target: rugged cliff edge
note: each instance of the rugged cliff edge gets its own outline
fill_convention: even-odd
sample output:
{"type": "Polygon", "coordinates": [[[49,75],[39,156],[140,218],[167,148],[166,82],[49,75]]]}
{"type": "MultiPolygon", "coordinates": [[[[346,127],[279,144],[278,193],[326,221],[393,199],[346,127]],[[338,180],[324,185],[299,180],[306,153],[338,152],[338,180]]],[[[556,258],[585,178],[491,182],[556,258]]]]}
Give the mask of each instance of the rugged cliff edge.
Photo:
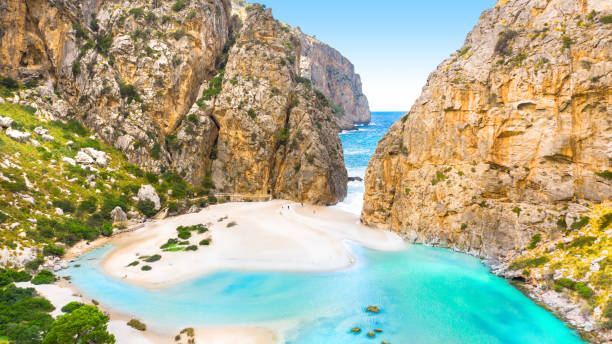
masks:
{"type": "MultiPolygon", "coordinates": [[[[337,50],[311,36],[304,33],[298,28],[291,28],[293,34],[298,37],[301,46],[299,64],[299,76],[310,81],[313,87],[331,100],[336,120],[342,130],[354,130],[356,125],[370,123],[371,115],[368,100],[362,90],[361,76],[355,72],[354,65],[337,50]]],[[[243,0],[232,0],[232,13],[243,19],[246,15],[246,9],[251,5],[243,0]]]]}
{"type": "MultiPolygon", "coordinates": [[[[478,24],[468,36],[463,47],[440,65],[430,76],[422,94],[408,114],[395,124],[380,142],[368,167],[362,222],[395,230],[411,241],[452,248],[505,263],[518,257],[521,250],[532,242],[541,243],[563,239],[571,241],[578,232],[572,225],[580,220],[592,205],[611,198],[612,190],[611,171],[612,149],[612,1],[505,0],[483,13],[478,24]]],[[[606,305],[610,290],[609,282],[595,291],[591,310],[598,317],[595,306],[606,305]]],[[[595,276],[573,275],[565,271],[562,276],[589,284],[595,276]]],[[[608,234],[601,234],[603,255],[607,255],[610,239],[608,234]]],[[[544,265],[546,261],[536,261],[536,265],[544,265]]],[[[548,270],[560,269],[551,265],[548,270]]]]}
{"type": "Polygon", "coordinates": [[[361,77],[355,73],[353,64],[338,51],[313,37],[305,34],[299,28],[295,30],[300,40],[302,48],[302,54],[300,64],[300,76],[311,80],[313,86],[324,94],[340,108],[336,114],[341,129],[353,129],[355,124],[369,124],[371,117],[368,100],[362,91],[361,77]]]}
{"type": "Polygon", "coordinates": [[[46,102],[38,105],[60,119],[78,119],[92,129],[105,141],[124,152],[130,161],[156,173],[173,169],[191,182],[221,192],[262,194],[321,204],[330,204],[341,200],[346,194],[346,176],[334,103],[299,76],[302,46],[291,28],[277,21],[260,5],[250,5],[243,18],[233,16],[230,0],[147,1],[92,0],[88,1],[54,0],[1,0],[0,5],[0,75],[12,77],[37,88],[37,92],[46,102]]]}

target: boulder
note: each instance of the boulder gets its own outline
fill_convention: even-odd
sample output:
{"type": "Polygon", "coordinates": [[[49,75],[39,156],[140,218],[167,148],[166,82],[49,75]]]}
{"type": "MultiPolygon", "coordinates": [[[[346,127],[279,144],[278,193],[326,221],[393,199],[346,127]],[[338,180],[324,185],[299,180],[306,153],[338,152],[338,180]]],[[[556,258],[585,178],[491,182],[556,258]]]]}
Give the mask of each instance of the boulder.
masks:
{"type": "Polygon", "coordinates": [[[76,166],[76,163],[74,159],[67,157],[62,157],[62,162],[67,163],[74,166],[75,164],[76,166]]]}
{"type": "Polygon", "coordinates": [[[10,128],[14,121],[11,118],[0,116],[0,127],[5,128],[10,128]]]}
{"type": "Polygon", "coordinates": [[[93,164],[95,160],[89,155],[82,151],[79,151],[75,159],[77,163],[84,165],[88,165],[93,164]]]}
{"type": "Polygon", "coordinates": [[[41,135],[42,140],[46,142],[49,142],[54,140],[54,137],[48,134],[45,134],[41,135]]]}
{"type": "Polygon", "coordinates": [[[143,184],[140,188],[138,192],[138,200],[141,201],[147,200],[152,201],[155,205],[155,210],[159,210],[161,206],[160,201],[159,195],[158,195],[153,186],[147,184],[143,184]]]}
{"type": "Polygon", "coordinates": [[[29,141],[30,139],[31,134],[26,132],[22,132],[11,128],[7,128],[6,133],[7,136],[14,140],[18,142],[24,143],[29,141]]]}
{"type": "Polygon", "coordinates": [[[114,222],[118,222],[127,221],[127,219],[128,219],[126,214],[121,207],[117,206],[111,211],[110,215],[114,222]]]}
{"type": "Polygon", "coordinates": [[[41,136],[47,134],[48,134],[48,130],[44,128],[39,126],[40,127],[36,127],[34,130],[35,133],[41,136]]]}
{"type": "Polygon", "coordinates": [[[84,148],[80,151],[83,152],[92,158],[98,166],[103,167],[107,166],[107,162],[108,158],[106,153],[89,147],[88,148],[84,148]]]}

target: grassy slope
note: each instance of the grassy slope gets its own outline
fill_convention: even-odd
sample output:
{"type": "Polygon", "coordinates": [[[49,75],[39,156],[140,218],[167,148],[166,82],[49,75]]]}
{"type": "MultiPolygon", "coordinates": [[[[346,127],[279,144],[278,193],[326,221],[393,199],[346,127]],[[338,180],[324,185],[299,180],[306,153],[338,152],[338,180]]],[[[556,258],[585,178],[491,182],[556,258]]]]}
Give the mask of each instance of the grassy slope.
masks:
{"type": "Polygon", "coordinates": [[[144,173],[137,167],[129,164],[122,153],[98,140],[90,138],[90,133],[76,122],[63,123],[42,120],[32,114],[33,110],[19,105],[7,104],[0,104],[0,116],[9,117],[16,121],[15,128],[32,133],[32,138],[42,143],[42,147],[35,147],[30,143],[19,143],[6,136],[5,131],[0,130],[0,162],[9,162],[20,167],[0,167],[0,172],[9,182],[0,177],[0,229],[0,248],[7,246],[15,248],[17,243],[27,247],[60,240],[70,244],[73,240],[69,238],[71,233],[61,233],[62,229],[41,226],[41,219],[48,218],[64,224],[69,216],[78,223],[98,231],[102,223],[110,222],[109,211],[117,205],[121,205],[126,211],[135,209],[136,203],[133,199],[141,184],[153,184],[161,195],[166,194],[168,189],[173,189],[173,194],[178,198],[183,198],[189,191],[189,187],[180,177],[170,174],[164,175],[163,183],[159,183],[160,176],[144,173]],[[96,167],[99,171],[93,172],[62,162],[62,157],[74,157],[82,147],[91,147],[105,152],[109,155],[108,166],[104,168],[96,167]],[[55,140],[51,142],[45,142],[32,130],[39,126],[48,129],[55,140]],[[37,201],[34,205],[26,202],[18,195],[30,195],[37,201]],[[56,215],[55,210],[57,206],[66,208],[65,216],[56,215]],[[86,199],[94,200],[95,205],[83,204],[79,212],[79,206],[86,199]],[[93,179],[95,186],[90,186],[86,181],[88,177],[93,179]],[[19,222],[19,226],[12,230],[8,226],[19,222]],[[25,181],[24,174],[32,185],[28,188],[25,181]],[[27,232],[26,237],[20,237],[19,232],[27,232]],[[32,222],[37,219],[38,225],[32,222]],[[71,140],[74,144],[66,144],[71,140]]]}
{"type": "MultiPolygon", "coordinates": [[[[555,240],[548,240],[542,237],[542,242],[533,248],[527,248],[521,258],[514,261],[510,268],[521,269],[524,276],[528,279],[535,279],[537,284],[543,284],[545,288],[553,289],[579,302],[583,300],[591,314],[596,307],[603,309],[612,302],[612,260],[609,256],[612,252],[612,238],[605,233],[608,230],[612,229],[612,222],[604,223],[605,214],[612,214],[612,206],[609,202],[592,207],[590,213],[584,214],[585,220],[582,227],[576,226],[568,228],[562,238],[555,240]],[[584,283],[593,291],[592,296],[588,296],[588,291],[582,295],[576,290],[564,287],[558,282],[561,277],[584,283]],[[599,263],[600,271],[590,271],[591,261],[604,257],[599,263]],[[543,277],[551,274],[557,271],[557,281],[543,277]]],[[[605,317],[601,317],[602,322],[606,322],[605,317]]]]}

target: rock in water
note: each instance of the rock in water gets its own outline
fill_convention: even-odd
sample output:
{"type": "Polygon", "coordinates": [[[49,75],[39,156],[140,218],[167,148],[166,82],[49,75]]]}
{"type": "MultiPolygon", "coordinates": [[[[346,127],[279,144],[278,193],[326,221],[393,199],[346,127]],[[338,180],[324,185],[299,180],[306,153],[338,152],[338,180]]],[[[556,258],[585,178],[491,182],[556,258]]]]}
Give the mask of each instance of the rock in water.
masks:
{"type": "Polygon", "coordinates": [[[110,214],[113,221],[114,222],[119,222],[126,221],[128,220],[127,215],[123,210],[121,207],[117,206],[112,210],[110,214]]]}
{"type": "Polygon", "coordinates": [[[595,174],[608,169],[612,156],[612,120],[612,88],[612,41],[601,37],[612,37],[612,25],[604,23],[601,18],[612,9],[612,1],[511,0],[502,1],[482,14],[480,22],[468,36],[463,47],[440,65],[430,76],[422,94],[408,114],[392,126],[380,142],[369,164],[365,180],[366,188],[362,221],[367,224],[390,228],[419,242],[440,246],[448,246],[488,258],[502,258],[514,249],[526,246],[535,233],[547,234],[557,231],[558,211],[575,198],[597,202],[612,198],[612,181],[595,174]]]}
{"type": "Polygon", "coordinates": [[[155,189],[150,185],[145,184],[140,186],[140,188],[138,192],[138,200],[141,201],[148,200],[154,203],[155,206],[154,210],[159,210],[161,206],[160,201],[160,199],[155,189]]]}

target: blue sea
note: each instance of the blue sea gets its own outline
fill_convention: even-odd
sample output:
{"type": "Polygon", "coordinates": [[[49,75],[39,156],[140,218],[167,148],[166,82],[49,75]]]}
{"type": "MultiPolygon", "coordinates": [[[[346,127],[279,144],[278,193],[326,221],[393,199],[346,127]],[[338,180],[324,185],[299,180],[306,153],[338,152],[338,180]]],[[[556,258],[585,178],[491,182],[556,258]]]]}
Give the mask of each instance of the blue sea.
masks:
{"type": "MultiPolygon", "coordinates": [[[[174,331],[187,327],[226,325],[253,325],[283,322],[293,324],[284,330],[285,343],[308,344],[380,343],[384,341],[392,344],[513,343],[563,344],[583,343],[575,333],[552,315],[535,304],[504,280],[491,274],[479,260],[467,255],[442,249],[411,245],[398,252],[380,252],[351,244],[350,248],[358,262],[346,270],[317,273],[223,271],[203,276],[163,289],[151,291],[128,285],[103,274],[98,263],[114,248],[105,246],[80,257],[73,266],[63,271],[86,296],[96,299],[111,310],[141,319],[151,328],[174,331]],[[381,311],[377,314],[366,313],[367,305],[377,305],[381,311]],[[366,332],[381,329],[374,339],[367,337],[366,332]],[[350,330],[357,326],[363,330],[356,334],[350,330]]],[[[368,160],[385,131],[403,113],[373,113],[372,124],[341,134],[349,176],[363,177],[368,160]]],[[[357,213],[363,191],[363,183],[355,182],[350,185],[347,200],[337,206],[357,213]]]]}

